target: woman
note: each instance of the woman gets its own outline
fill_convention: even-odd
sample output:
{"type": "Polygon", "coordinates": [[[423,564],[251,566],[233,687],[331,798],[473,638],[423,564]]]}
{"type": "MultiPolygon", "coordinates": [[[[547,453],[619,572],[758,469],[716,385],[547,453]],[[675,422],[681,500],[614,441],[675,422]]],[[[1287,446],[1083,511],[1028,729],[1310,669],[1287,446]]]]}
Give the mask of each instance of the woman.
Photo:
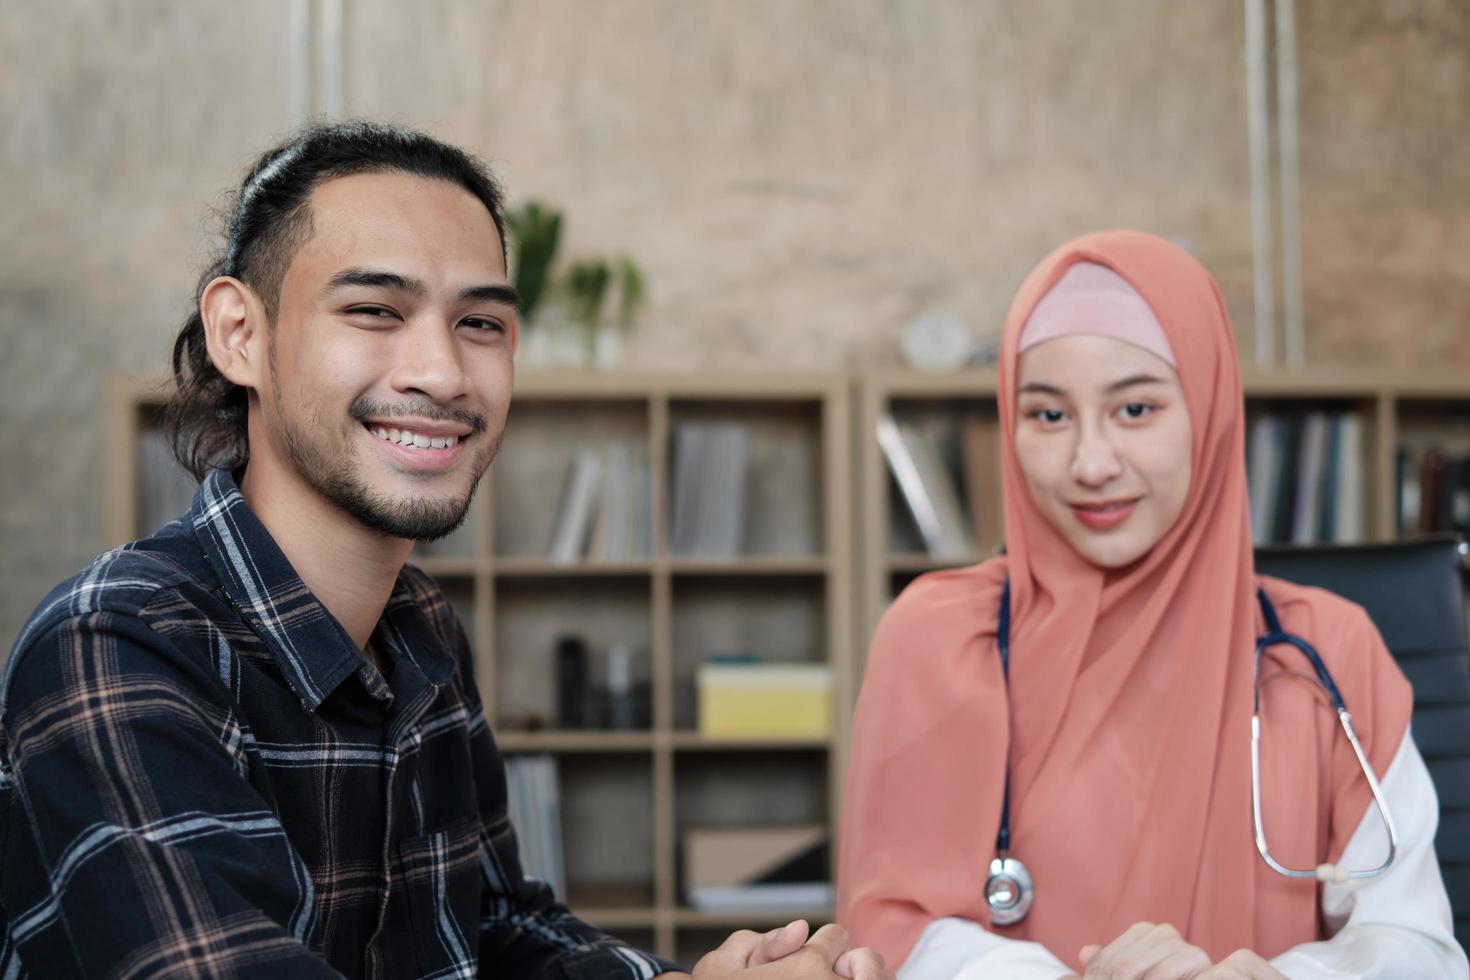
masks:
{"type": "MultiPolygon", "coordinates": [[[[1433,786],[1409,734],[1410,689],[1363,610],[1329,593],[1256,576],[1253,570],[1244,463],[1242,394],[1232,330],[1216,283],[1193,258],[1163,240],[1134,231],[1077,238],[1048,256],[1024,283],[1007,319],[998,374],[1008,554],[972,568],[924,576],[901,595],[877,627],[855,722],[839,869],[839,916],[861,943],[877,947],[904,977],[1055,977],[1078,971],[1107,976],[1466,976],[1432,846],[1437,814],[1433,786]],[[1378,877],[1327,883],[1282,877],[1259,858],[1253,838],[1250,743],[1255,643],[1267,629],[1258,586],[1288,632],[1304,637],[1320,652],[1343,694],[1398,828],[1397,860],[1378,877]],[[1030,869],[1035,905],[1014,925],[994,920],[984,891],[1006,806],[1010,855],[1030,869]]],[[[1386,835],[1363,772],[1305,658],[1293,647],[1277,644],[1262,659],[1262,817],[1273,857],[1288,868],[1373,869],[1386,856],[1386,835]]]]}

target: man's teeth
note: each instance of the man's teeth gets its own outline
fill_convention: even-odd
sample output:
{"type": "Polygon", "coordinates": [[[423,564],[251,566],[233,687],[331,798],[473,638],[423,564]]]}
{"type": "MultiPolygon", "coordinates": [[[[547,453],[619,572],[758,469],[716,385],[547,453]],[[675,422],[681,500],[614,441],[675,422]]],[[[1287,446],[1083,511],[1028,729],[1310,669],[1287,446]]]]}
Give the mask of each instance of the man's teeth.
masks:
{"type": "Polygon", "coordinates": [[[460,437],[455,435],[439,437],[433,437],[422,434],[415,433],[405,429],[387,428],[379,426],[370,430],[379,438],[392,443],[419,448],[448,448],[456,445],[460,437]]]}

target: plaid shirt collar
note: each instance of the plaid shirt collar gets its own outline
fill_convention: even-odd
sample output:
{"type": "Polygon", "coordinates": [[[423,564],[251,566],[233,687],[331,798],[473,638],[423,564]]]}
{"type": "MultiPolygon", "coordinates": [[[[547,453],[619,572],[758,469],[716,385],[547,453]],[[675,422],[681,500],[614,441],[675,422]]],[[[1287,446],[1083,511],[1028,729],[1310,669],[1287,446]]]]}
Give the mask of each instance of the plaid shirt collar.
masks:
{"type": "MultiPolygon", "coordinates": [[[[301,580],[278,545],[244,499],[227,465],[212,470],[201,483],[185,520],[222,583],[224,595],[273,654],[284,675],[308,712],[314,712],[349,676],[360,673],[374,698],[392,700],[388,686],[335,618],[301,580]]],[[[446,683],[456,670],[453,655],[428,621],[409,582],[400,573],[375,634],[390,657],[408,659],[433,687],[446,683]]]]}

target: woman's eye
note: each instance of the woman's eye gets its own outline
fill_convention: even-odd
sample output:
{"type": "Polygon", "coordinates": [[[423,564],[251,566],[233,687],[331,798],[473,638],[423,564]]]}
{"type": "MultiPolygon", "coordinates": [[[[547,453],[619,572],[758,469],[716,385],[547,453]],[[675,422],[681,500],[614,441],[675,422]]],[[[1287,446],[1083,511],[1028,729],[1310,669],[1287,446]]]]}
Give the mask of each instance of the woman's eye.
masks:
{"type": "Polygon", "coordinates": [[[1155,410],[1155,406],[1145,403],[1130,403],[1122,407],[1123,414],[1129,419],[1140,419],[1150,414],[1155,410]]]}
{"type": "Polygon", "coordinates": [[[1031,417],[1046,425],[1055,425],[1065,420],[1065,413],[1060,410],[1043,408],[1035,410],[1030,413],[1031,417]]]}

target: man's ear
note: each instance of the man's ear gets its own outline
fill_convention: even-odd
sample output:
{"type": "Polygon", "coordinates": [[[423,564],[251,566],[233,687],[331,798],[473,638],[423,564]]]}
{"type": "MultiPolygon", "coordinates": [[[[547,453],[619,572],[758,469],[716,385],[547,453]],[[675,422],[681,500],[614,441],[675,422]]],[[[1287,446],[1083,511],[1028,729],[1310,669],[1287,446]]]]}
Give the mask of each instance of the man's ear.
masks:
{"type": "Polygon", "coordinates": [[[214,365],[227,380],[239,386],[258,391],[265,379],[268,337],[265,311],[254,291],[239,279],[221,275],[207,284],[200,296],[200,312],[209,356],[214,365]]]}

